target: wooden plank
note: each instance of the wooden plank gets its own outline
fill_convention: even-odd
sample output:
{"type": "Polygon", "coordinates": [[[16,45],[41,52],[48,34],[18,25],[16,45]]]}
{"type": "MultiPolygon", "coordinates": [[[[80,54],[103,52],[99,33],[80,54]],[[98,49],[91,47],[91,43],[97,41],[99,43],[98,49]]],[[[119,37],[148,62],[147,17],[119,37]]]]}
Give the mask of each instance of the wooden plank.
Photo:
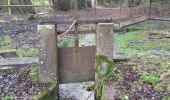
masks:
{"type": "MultiPolygon", "coordinates": [[[[85,20],[77,20],[77,24],[91,24],[104,23],[110,23],[113,21],[110,19],[89,19],[91,20],[87,19],[85,20]]],[[[65,21],[61,20],[50,20],[46,19],[48,20],[44,20],[39,23],[42,24],[71,24],[75,21],[74,20],[70,20],[66,21],[65,19],[65,21]]]]}
{"type": "Polygon", "coordinates": [[[170,18],[150,18],[149,20],[162,21],[170,21],[170,18]]]}
{"type": "Polygon", "coordinates": [[[6,66],[17,67],[24,67],[28,65],[35,64],[39,64],[39,62],[38,58],[35,58],[28,57],[24,58],[12,58],[4,59],[0,59],[0,67],[6,66]]]}
{"type": "MultiPolygon", "coordinates": [[[[79,31],[79,34],[87,34],[96,33],[96,30],[82,30],[84,31],[79,31]]],[[[58,30],[57,35],[59,35],[65,32],[66,31],[59,31],[58,30]]],[[[75,32],[74,31],[70,31],[66,34],[75,34],[75,32]]]]}
{"type": "Polygon", "coordinates": [[[145,21],[149,19],[150,18],[145,17],[141,17],[136,19],[123,22],[122,22],[119,24],[114,24],[114,30],[118,30],[123,28],[131,26],[145,21]]]}
{"type": "Polygon", "coordinates": [[[70,83],[79,82],[90,81],[94,81],[94,77],[95,55],[95,46],[89,46],[87,47],[78,47],[78,51],[77,52],[77,48],[59,48],[58,54],[59,58],[58,60],[59,68],[59,82],[62,83],[70,83]]]}

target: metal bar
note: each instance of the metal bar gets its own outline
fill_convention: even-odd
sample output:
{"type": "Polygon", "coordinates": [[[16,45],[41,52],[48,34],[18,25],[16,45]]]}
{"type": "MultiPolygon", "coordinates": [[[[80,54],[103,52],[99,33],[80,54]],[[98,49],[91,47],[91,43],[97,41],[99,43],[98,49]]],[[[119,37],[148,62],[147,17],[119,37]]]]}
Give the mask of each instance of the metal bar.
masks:
{"type": "MultiPolygon", "coordinates": [[[[79,31],[79,34],[87,34],[96,33],[96,30],[82,30],[84,31],[79,31]]],[[[75,34],[75,32],[73,31],[68,31],[67,35],[68,34],[75,34]]],[[[58,31],[57,34],[58,35],[62,34],[62,33],[66,31],[58,31]]]]}
{"type": "Polygon", "coordinates": [[[78,26],[80,26],[76,23],[74,26],[74,30],[75,36],[76,37],[75,40],[75,47],[78,48],[79,44],[79,30],[78,26]]]}
{"type": "MultiPolygon", "coordinates": [[[[111,23],[112,21],[112,19],[94,19],[90,20],[77,20],[77,24],[90,24],[103,23],[111,23]]],[[[73,21],[68,21],[54,20],[47,20],[45,21],[41,21],[40,24],[72,24],[73,21]]]]}

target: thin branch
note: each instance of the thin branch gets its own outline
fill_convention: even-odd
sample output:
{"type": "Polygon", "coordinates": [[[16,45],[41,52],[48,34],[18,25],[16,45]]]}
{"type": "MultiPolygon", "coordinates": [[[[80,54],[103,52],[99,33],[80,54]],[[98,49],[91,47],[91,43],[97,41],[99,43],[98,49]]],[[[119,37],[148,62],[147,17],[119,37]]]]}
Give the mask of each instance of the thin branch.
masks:
{"type": "Polygon", "coordinates": [[[75,20],[66,31],[67,32],[65,32],[60,35],[57,35],[60,37],[68,33],[73,27],[77,21],[78,20],[75,20]]]}

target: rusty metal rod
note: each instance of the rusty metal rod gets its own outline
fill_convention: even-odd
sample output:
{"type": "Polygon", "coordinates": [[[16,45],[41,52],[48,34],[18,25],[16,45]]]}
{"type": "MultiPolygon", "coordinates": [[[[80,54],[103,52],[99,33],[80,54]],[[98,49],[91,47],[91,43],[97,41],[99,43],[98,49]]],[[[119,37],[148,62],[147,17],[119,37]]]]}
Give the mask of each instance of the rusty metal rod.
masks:
{"type": "Polygon", "coordinates": [[[76,19],[69,27],[66,31],[59,35],[58,36],[60,37],[68,33],[73,27],[77,21],[76,19]]]}

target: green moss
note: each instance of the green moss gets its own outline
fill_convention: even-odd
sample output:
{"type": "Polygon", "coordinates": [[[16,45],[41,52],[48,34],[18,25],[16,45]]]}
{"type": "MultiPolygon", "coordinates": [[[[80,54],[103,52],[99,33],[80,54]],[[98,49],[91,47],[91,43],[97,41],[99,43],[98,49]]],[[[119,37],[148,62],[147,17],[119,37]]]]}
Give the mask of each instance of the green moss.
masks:
{"type": "Polygon", "coordinates": [[[162,100],[170,100],[170,97],[164,96],[163,96],[162,100]]]}
{"type": "Polygon", "coordinates": [[[5,35],[5,36],[0,37],[0,42],[1,40],[0,44],[1,48],[5,49],[10,48],[12,48],[13,40],[9,35],[5,35]]]}
{"type": "Polygon", "coordinates": [[[130,27],[125,30],[128,32],[139,31],[144,30],[144,28],[138,27],[130,27]]]}
{"type": "Polygon", "coordinates": [[[6,96],[4,97],[0,98],[3,100],[15,100],[14,96],[6,96]]]}
{"type": "Polygon", "coordinates": [[[30,15],[28,19],[31,20],[44,18],[49,18],[51,16],[47,14],[43,14],[41,15],[30,15]]]}
{"type": "Polygon", "coordinates": [[[38,83],[39,81],[39,67],[34,67],[36,68],[33,68],[29,74],[30,77],[33,82],[34,83],[38,83]]]}
{"type": "Polygon", "coordinates": [[[164,88],[163,84],[160,83],[160,84],[155,85],[154,88],[155,90],[162,93],[165,89],[164,88]]]}
{"type": "Polygon", "coordinates": [[[109,59],[107,56],[101,55],[97,55],[96,58],[96,62],[97,66],[96,64],[99,80],[99,86],[97,90],[96,89],[96,93],[95,96],[97,100],[100,98],[101,99],[102,98],[102,94],[104,87],[108,82],[107,83],[107,79],[113,76],[114,75],[113,68],[113,60],[109,59]]]}
{"type": "Polygon", "coordinates": [[[0,48],[0,53],[4,53],[13,52],[17,52],[17,50],[15,49],[3,49],[1,50],[0,48]]]}
{"type": "MultiPolygon", "coordinates": [[[[57,82],[51,81],[46,84],[50,85],[50,87],[49,91],[42,91],[40,95],[34,97],[30,100],[58,100],[57,92],[58,90],[58,85],[55,83],[57,82]]],[[[35,84],[39,82],[39,67],[36,67],[32,69],[29,75],[31,79],[31,82],[32,80],[34,84],[35,82],[35,84]]]]}
{"type": "Polygon", "coordinates": [[[50,82],[51,86],[51,87],[50,91],[41,93],[39,96],[36,96],[31,99],[33,100],[58,100],[57,91],[58,91],[58,87],[56,83],[54,82],[50,82]]]}
{"type": "Polygon", "coordinates": [[[18,50],[17,52],[17,56],[20,57],[38,57],[39,55],[39,50],[35,48],[30,48],[32,49],[24,50],[18,50]]]}
{"type": "Polygon", "coordinates": [[[107,56],[101,55],[97,55],[96,58],[97,66],[98,70],[102,76],[100,77],[109,77],[113,76],[113,61],[108,58],[107,56]],[[103,65],[104,64],[106,65],[103,65]],[[108,69],[105,69],[106,68],[108,69]]]}
{"type": "Polygon", "coordinates": [[[144,52],[145,54],[146,50],[151,50],[155,49],[160,50],[166,50],[170,49],[169,47],[170,39],[160,39],[156,41],[152,41],[148,39],[147,34],[150,29],[151,27],[151,29],[155,27],[155,26],[150,25],[146,26],[148,25],[145,26],[142,28],[147,30],[133,29],[134,28],[130,29],[127,29],[129,30],[123,33],[125,34],[115,34],[114,38],[115,42],[115,46],[116,46],[115,48],[117,49],[118,53],[127,55],[127,56],[131,57],[137,54],[139,54],[139,52],[144,52]]]}
{"type": "Polygon", "coordinates": [[[147,75],[149,74],[145,73],[141,76],[141,81],[142,81],[146,83],[154,86],[155,85],[160,82],[160,78],[156,77],[152,75],[147,75]]]}

